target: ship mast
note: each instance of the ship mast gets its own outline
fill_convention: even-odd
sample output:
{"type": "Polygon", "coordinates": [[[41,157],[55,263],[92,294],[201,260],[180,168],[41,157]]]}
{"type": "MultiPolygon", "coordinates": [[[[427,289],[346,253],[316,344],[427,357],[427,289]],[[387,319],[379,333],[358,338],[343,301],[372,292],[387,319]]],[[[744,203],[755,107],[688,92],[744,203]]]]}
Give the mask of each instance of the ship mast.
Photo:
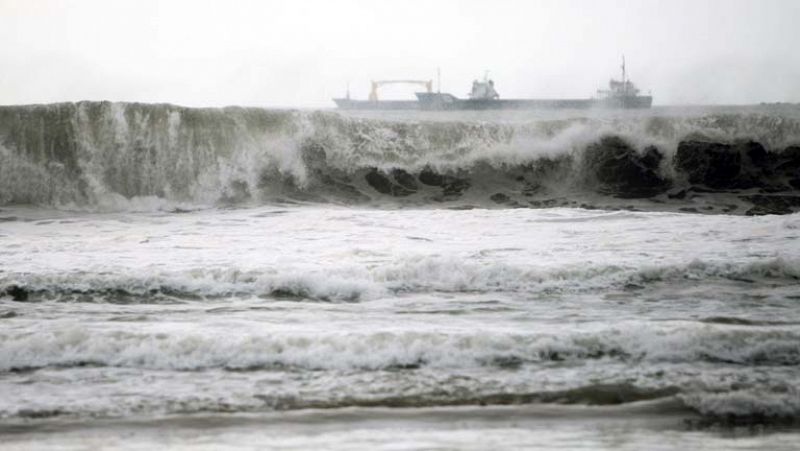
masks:
{"type": "Polygon", "coordinates": [[[622,70],[622,74],[623,92],[627,93],[627,87],[626,76],[625,61],[625,57],[623,53],[622,58],[622,64],[621,68],[622,70]]]}

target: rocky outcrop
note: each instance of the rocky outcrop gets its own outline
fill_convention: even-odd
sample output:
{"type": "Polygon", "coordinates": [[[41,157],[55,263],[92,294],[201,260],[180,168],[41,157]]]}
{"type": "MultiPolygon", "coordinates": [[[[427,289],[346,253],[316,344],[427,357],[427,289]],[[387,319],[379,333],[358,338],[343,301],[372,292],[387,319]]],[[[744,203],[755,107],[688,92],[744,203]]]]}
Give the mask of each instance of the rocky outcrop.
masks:
{"type": "Polygon", "coordinates": [[[653,146],[647,147],[641,155],[619,137],[605,137],[598,143],[592,144],[587,148],[584,159],[584,168],[591,173],[600,185],[600,190],[618,197],[629,198],[649,197],[666,191],[672,185],[669,181],[661,176],[658,171],[663,156],[659,150],[653,146]]]}
{"type": "Polygon", "coordinates": [[[687,176],[689,183],[717,190],[733,190],[759,188],[772,192],[795,189],[793,179],[797,177],[800,166],[800,148],[791,147],[780,153],[768,152],[760,143],[753,141],[744,141],[732,144],[697,141],[684,141],[679,144],[674,162],[675,168],[687,176]]]}
{"type": "Polygon", "coordinates": [[[795,208],[800,208],[800,196],[780,195],[752,195],[748,196],[740,196],[740,198],[753,204],[753,207],[747,210],[745,214],[749,216],[773,214],[792,214],[795,208]]]}
{"type": "Polygon", "coordinates": [[[701,184],[715,189],[738,188],[749,187],[739,179],[741,170],[741,156],[739,152],[734,151],[729,144],[720,143],[693,141],[679,143],[674,161],[675,167],[688,176],[688,181],[692,184],[701,184]]]}
{"type": "Polygon", "coordinates": [[[16,285],[9,285],[5,290],[5,294],[11,297],[15,301],[27,301],[29,297],[29,291],[23,287],[16,285]]]}

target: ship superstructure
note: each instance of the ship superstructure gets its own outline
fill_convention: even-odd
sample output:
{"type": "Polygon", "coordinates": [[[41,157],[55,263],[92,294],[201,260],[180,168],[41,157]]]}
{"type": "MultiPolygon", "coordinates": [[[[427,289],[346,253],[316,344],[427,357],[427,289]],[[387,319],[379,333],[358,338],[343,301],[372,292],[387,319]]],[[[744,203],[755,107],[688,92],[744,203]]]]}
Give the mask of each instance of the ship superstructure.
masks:
{"type": "Polygon", "coordinates": [[[621,80],[610,79],[608,90],[597,90],[598,97],[597,101],[604,106],[620,108],[649,108],[652,104],[652,96],[643,96],[639,95],[640,91],[627,77],[624,56],[623,56],[621,68],[622,74],[621,80]]]}

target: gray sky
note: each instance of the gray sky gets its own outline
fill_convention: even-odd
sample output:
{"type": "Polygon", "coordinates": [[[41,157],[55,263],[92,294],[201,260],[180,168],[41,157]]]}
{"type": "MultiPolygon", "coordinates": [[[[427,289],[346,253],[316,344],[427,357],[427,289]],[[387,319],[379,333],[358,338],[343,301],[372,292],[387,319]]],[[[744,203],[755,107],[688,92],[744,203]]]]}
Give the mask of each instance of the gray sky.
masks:
{"type": "MultiPolygon", "coordinates": [[[[502,97],[588,97],[619,73],[620,55],[626,54],[629,75],[646,92],[651,89],[656,104],[747,103],[766,101],[800,101],[800,0],[616,0],[489,1],[413,0],[268,1],[232,0],[0,0],[0,105],[100,99],[174,103],[193,106],[242,105],[332,107],[331,97],[343,95],[349,81],[353,97],[366,98],[370,79],[401,78],[435,79],[437,66],[442,70],[442,90],[463,97],[474,80],[489,70],[502,97]]],[[[383,98],[413,98],[414,86],[382,90],[383,98]]]]}

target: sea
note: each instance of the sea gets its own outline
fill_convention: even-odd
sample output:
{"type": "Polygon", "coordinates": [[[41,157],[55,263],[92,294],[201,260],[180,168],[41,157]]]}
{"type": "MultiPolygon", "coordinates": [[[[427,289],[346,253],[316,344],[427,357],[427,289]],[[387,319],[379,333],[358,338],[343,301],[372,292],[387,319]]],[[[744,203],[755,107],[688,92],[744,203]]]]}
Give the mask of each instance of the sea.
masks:
{"type": "Polygon", "coordinates": [[[452,111],[448,112],[299,110],[252,108],[189,108],[164,104],[82,102],[0,107],[0,450],[170,449],[397,450],[574,449],[643,450],[797,450],[800,441],[800,105],[654,107],[648,110],[452,111]]]}

